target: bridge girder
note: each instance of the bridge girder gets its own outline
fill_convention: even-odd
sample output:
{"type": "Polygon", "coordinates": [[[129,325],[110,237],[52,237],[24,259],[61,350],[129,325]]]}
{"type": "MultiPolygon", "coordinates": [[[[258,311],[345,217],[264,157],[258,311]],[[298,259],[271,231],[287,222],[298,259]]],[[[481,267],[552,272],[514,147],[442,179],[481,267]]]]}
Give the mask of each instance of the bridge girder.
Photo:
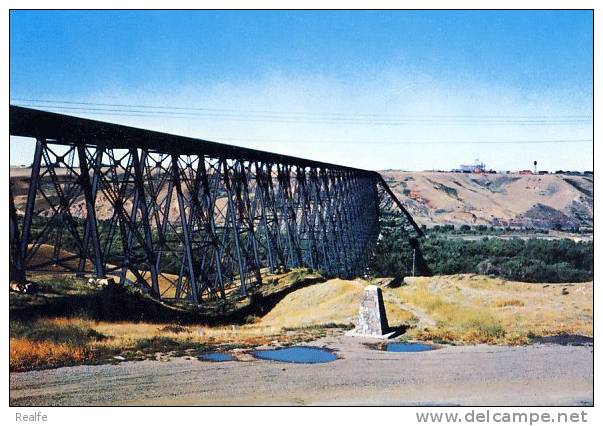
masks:
{"type": "Polygon", "coordinates": [[[197,303],[210,299],[225,298],[230,292],[237,291],[244,295],[253,287],[261,284],[263,272],[303,266],[319,270],[326,274],[348,278],[364,275],[380,232],[380,218],[384,209],[398,210],[410,239],[422,234],[409,214],[378,173],[292,157],[23,108],[11,106],[11,135],[36,137],[36,145],[27,195],[22,211],[16,210],[11,188],[11,270],[17,280],[33,270],[68,270],[80,275],[113,276],[123,283],[134,282],[157,298],[188,299],[197,303]]]}

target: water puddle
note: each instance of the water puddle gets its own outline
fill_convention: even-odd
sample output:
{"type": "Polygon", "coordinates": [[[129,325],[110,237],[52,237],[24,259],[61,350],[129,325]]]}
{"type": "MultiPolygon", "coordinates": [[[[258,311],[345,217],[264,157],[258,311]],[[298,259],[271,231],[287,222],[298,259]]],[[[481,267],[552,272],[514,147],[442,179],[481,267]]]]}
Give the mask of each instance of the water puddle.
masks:
{"type": "Polygon", "coordinates": [[[296,347],[291,347],[267,350],[259,350],[252,353],[255,357],[260,359],[294,363],[306,363],[310,364],[331,362],[337,359],[336,355],[325,349],[313,347],[305,347],[300,346],[296,347]]]}
{"type": "Polygon", "coordinates": [[[233,361],[235,359],[230,355],[225,353],[217,352],[210,352],[212,353],[207,353],[199,356],[198,359],[202,361],[221,362],[229,361],[233,361]]]}
{"type": "Polygon", "coordinates": [[[391,352],[418,352],[427,351],[435,349],[433,346],[427,344],[417,343],[404,343],[389,343],[385,346],[385,350],[391,352]]]}

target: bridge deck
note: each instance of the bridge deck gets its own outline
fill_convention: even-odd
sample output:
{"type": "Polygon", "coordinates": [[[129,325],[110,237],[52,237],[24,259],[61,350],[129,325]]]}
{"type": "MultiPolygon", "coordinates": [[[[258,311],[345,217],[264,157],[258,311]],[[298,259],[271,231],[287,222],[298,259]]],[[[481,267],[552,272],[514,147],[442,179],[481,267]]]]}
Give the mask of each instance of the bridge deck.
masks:
{"type": "Polygon", "coordinates": [[[264,151],[246,148],[199,139],[121,125],[11,105],[10,110],[10,134],[14,136],[53,139],[59,144],[76,144],[81,143],[104,144],[112,148],[138,148],[184,155],[204,155],[228,158],[291,164],[302,167],[319,167],[331,169],[352,171],[378,177],[378,172],[316,161],[264,151]]]}

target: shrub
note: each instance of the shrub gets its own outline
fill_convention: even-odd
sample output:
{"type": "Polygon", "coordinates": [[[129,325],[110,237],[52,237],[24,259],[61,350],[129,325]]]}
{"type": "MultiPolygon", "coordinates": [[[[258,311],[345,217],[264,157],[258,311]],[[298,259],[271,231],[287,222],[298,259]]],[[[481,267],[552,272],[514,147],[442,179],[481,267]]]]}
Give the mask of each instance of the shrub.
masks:
{"type": "Polygon", "coordinates": [[[247,324],[251,324],[258,323],[261,319],[259,316],[255,315],[249,315],[245,317],[245,321],[243,321],[247,324]]]}
{"type": "Polygon", "coordinates": [[[525,306],[525,304],[523,301],[516,299],[510,299],[506,300],[502,299],[503,300],[495,300],[493,304],[497,307],[518,306],[525,306]]]}
{"type": "Polygon", "coordinates": [[[155,337],[141,339],[136,342],[132,350],[148,353],[160,352],[165,351],[176,350],[181,348],[182,343],[172,338],[163,336],[153,336],[155,337]]]}
{"type": "Polygon", "coordinates": [[[172,333],[177,334],[185,332],[189,331],[188,330],[187,328],[176,324],[170,324],[160,328],[159,331],[167,333],[172,333]]]}

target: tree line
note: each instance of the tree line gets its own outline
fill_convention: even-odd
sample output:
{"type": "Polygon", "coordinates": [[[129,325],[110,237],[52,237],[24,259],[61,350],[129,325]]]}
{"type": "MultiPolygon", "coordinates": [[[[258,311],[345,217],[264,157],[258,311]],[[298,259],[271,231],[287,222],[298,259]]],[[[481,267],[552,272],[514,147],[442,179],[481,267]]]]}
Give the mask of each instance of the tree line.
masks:
{"type": "Polygon", "coordinates": [[[448,236],[440,231],[435,233],[428,233],[428,237],[420,240],[420,254],[427,267],[422,270],[418,266],[419,253],[413,252],[413,248],[401,227],[382,227],[382,232],[377,244],[371,267],[371,273],[376,276],[392,276],[401,277],[411,275],[413,271],[413,257],[416,275],[426,274],[443,275],[465,273],[492,275],[516,281],[553,283],[564,282],[580,282],[592,280],[594,272],[594,251],[593,242],[578,242],[568,239],[557,239],[553,240],[532,238],[528,239],[516,238],[507,239],[483,237],[479,240],[465,240],[448,236]]]}

